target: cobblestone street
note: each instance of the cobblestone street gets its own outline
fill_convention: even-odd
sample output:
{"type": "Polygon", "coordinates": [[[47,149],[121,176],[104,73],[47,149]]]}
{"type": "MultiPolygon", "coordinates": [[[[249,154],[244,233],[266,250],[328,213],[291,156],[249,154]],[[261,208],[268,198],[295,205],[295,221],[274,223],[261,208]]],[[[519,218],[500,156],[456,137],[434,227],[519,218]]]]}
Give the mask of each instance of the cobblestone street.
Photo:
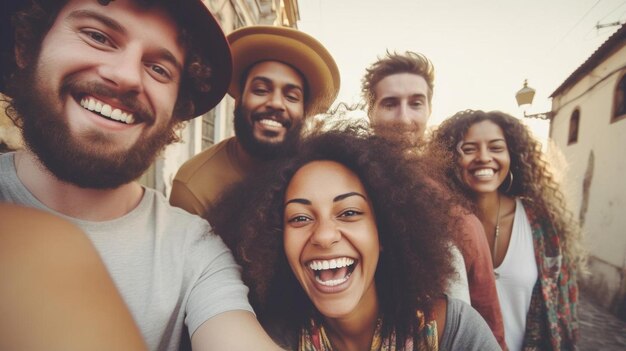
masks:
{"type": "Polygon", "coordinates": [[[581,295],[579,310],[579,315],[581,339],[579,345],[581,351],[603,351],[626,350],[626,322],[620,320],[595,304],[583,295],[581,295]]]}

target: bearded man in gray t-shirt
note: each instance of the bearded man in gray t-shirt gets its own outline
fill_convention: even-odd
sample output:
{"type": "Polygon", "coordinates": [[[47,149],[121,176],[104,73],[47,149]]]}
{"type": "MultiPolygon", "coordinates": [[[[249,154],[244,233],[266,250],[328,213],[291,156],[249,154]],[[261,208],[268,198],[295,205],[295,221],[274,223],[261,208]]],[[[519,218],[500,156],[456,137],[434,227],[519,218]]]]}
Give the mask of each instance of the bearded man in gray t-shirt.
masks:
{"type": "Polygon", "coordinates": [[[178,350],[184,326],[188,328],[193,350],[254,350],[276,348],[257,322],[247,301],[247,289],[241,282],[239,270],[230,253],[204,220],[170,206],[162,195],[143,187],[134,181],[147,169],[162,148],[176,139],[175,131],[180,124],[211,109],[222,99],[230,82],[231,57],[228,45],[217,22],[200,0],[158,1],[118,0],[17,1],[2,0],[2,53],[16,53],[2,56],[0,91],[11,98],[9,115],[21,129],[27,149],[0,156],[0,201],[16,203],[49,211],[76,224],[86,232],[101,256],[151,350],[178,350]],[[245,338],[235,337],[240,330],[245,331],[245,338]]]}

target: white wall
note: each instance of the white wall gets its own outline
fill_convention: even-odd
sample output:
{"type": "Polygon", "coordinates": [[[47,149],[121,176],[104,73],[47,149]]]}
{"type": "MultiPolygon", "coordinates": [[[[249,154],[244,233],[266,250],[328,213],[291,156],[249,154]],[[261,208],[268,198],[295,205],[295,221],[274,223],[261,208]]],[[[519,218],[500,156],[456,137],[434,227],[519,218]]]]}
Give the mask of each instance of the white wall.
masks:
{"type": "Polygon", "coordinates": [[[598,294],[604,296],[603,301],[607,307],[616,300],[625,298],[616,296],[626,283],[623,278],[626,264],[626,119],[611,123],[615,88],[625,69],[621,69],[626,63],[626,45],[610,56],[583,79],[561,95],[553,99],[553,111],[558,111],[552,122],[552,139],[561,150],[569,164],[566,188],[576,217],[578,217],[583,199],[583,180],[588,167],[589,158],[592,151],[595,159],[589,193],[588,207],[583,228],[586,236],[586,246],[593,259],[590,268],[592,272],[587,282],[595,286],[598,294]],[[567,145],[570,117],[577,107],[580,111],[578,142],[567,145]],[[589,90],[596,82],[596,86],[589,90]]]}

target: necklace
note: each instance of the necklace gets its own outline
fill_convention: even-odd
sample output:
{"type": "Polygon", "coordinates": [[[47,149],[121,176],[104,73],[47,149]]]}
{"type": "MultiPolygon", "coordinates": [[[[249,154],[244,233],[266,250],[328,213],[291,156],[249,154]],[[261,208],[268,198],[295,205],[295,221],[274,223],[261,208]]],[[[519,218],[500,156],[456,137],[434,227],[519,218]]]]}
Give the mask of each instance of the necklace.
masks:
{"type": "Polygon", "coordinates": [[[499,275],[495,270],[496,261],[497,253],[497,247],[498,239],[500,232],[500,218],[501,198],[499,192],[498,194],[498,207],[496,217],[495,233],[492,254],[492,261],[494,268],[494,274],[496,279],[498,279],[499,275]]]}

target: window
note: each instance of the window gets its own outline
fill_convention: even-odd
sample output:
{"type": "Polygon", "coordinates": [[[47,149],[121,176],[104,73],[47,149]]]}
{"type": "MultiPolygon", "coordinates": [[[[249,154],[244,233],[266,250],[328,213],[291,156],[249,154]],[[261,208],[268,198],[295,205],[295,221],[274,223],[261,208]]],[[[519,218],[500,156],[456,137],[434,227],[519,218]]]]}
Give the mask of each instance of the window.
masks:
{"type": "Polygon", "coordinates": [[[235,15],[233,21],[233,30],[246,26],[246,21],[245,17],[244,12],[241,8],[241,4],[240,3],[235,1],[236,2],[231,2],[235,15]]]}
{"type": "Polygon", "coordinates": [[[576,109],[572,114],[570,118],[569,130],[568,139],[568,145],[572,144],[577,142],[578,138],[579,128],[580,117],[580,113],[579,109],[576,109]]]}
{"type": "Polygon", "coordinates": [[[206,113],[202,117],[202,150],[206,149],[214,144],[215,119],[216,115],[214,109],[213,109],[206,113]]]}
{"type": "Polygon", "coordinates": [[[617,85],[615,89],[614,98],[613,113],[611,119],[611,123],[626,118],[626,74],[623,74],[617,85]]]}

